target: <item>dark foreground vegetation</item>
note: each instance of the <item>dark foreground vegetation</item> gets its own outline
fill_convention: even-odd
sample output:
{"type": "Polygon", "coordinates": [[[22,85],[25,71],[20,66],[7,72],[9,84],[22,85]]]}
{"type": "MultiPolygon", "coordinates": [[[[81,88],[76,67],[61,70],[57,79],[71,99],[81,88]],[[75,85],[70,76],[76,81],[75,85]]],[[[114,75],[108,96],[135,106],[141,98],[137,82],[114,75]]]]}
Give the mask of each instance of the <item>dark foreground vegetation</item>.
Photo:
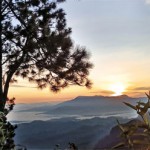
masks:
{"type": "Polygon", "coordinates": [[[89,73],[89,69],[92,68],[92,64],[89,61],[89,55],[87,52],[85,47],[75,46],[70,36],[72,31],[71,28],[67,27],[67,22],[65,16],[66,15],[63,9],[58,7],[58,4],[63,2],[66,0],[0,0],[0,115],[1,119],[0,140],[2,149],[10,149],[14,147],[14,143],[12,139],[14,135],[14,127],[7,121],[6,117],[7,113],[5,108],[6,108],[8,100],[8,95],[10,84],[17,82],[18,76],[26,79],[30,82],[36,83],[38,88],[42,89],[48,86],[51,91],[56,92],[71,85],[85,86],[89,88],[91,87],[91,83],[88,77],[89,73]]]}
{"type": "Polygon", "coordinates": [[[147,102],[145,102],[139,101],[135,106],[130,104],[131,103],[124,102],[124,103],[135,111],[136,111],[139,116],[138,119],[136,119],[132,120],[127,123],[123,124],[119,123],[122,122],[117,120],[118,124],[119,125],[115,127],[111,130],[110,134],[98,142],[98,143],[95,148],[96,149],[102,149],[106,148],[121,149],[125,150],[129,149],[136,150],[136,149],[149,150],[150,148],[150,116],[149,112],[150,104],[150,93],[145,95],[147,95],[147,102]]]}

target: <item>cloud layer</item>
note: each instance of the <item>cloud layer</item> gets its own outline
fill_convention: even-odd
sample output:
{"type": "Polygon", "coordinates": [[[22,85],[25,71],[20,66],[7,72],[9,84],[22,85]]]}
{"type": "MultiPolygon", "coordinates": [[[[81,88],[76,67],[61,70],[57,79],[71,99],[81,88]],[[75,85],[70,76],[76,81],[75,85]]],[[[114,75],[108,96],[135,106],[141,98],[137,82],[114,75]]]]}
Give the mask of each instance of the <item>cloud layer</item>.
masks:
{"type": "Polygon", "coordinates": [[[150,88],[150,87],[136,87],[138,88],[134,88],[134,90],[142,90],[146,91],[147,89],[149,92],[150,88]]]}
{"type": "Polygon", "coordinates": [[[20,85],[11,85],[11,87],[24,88],[38,88],[36,87],[28,86],[20,85]]]}

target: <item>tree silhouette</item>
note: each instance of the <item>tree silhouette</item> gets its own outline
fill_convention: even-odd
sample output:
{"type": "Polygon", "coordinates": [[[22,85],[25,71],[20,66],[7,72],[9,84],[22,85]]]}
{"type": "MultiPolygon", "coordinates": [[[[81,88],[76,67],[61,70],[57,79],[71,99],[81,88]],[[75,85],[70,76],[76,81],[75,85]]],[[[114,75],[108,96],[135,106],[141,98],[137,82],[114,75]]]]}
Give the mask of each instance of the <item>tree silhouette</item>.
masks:
{"type": "Polygon", "coordinates": [[[71,32],[71,28],[67,28],[66,22],[65,13],[63,9],[57,7],[58,4],[66,0],[1,0],[0,3],[0,110],[3,111],[8,97],[9,84],[17,81],[17,75],[23,78],[27,78],[31,82],[37,83],[37,86],[42,89],[49,86],[52,91],[56,92],[70,85],[76,85],[90,87],[92,82],[88,79],[89,69],[93,66],[89,61],[89,55],[84,47],[75,47],[72,40],[70,36],[71,32]]]}

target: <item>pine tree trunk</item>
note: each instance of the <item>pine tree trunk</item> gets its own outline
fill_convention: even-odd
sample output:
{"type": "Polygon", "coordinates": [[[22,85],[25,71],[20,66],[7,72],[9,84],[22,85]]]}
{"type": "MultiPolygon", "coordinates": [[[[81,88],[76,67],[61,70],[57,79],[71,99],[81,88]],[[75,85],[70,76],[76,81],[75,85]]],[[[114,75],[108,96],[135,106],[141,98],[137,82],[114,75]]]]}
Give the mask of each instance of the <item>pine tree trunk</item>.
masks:
{"type": "Polygon", "coordinates": [[[3,90],[2,75],[2,1],[0,1],[0,111],[3,111],[4,106],[4,102],[3,104],[4,101],[3,94],[3,90]]]}

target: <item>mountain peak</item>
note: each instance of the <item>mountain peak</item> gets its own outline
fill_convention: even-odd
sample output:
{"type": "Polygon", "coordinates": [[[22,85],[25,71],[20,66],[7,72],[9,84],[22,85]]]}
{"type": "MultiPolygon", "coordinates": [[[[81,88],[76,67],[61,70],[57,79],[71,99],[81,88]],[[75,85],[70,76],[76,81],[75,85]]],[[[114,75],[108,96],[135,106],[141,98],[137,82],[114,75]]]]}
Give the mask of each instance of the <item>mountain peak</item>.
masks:
{"type": "Polygon", "coordinates": [[[123,94],[123,95],[116,96],[114,97],[123,98],[132,98],[127,95],[123,94]]]}
{"type": "Polygon", "coordinates": [[[112,96],[104,96],[100,95],[90,96],[78,96],[75,98],[73,99],[75,100],[80,99],[93,98],[133,98],[128,96],[129,95],[122,94],[124,95],[112,96]]]}

